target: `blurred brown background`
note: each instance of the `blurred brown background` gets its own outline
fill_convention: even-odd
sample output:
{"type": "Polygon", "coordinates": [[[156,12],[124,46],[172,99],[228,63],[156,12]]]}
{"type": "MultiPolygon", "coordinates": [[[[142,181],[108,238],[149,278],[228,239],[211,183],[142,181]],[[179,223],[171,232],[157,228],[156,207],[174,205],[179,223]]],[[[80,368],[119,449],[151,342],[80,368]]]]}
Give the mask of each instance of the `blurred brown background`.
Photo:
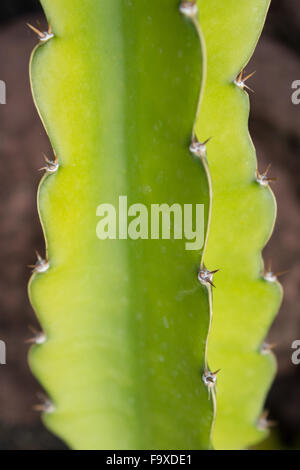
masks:
{"type": "MultiPolygon", "coordinates": [[[[26,22],[45,24],[38,0],[1,0],[0,13],[0,79],[7,83],[7,105],[0,105],[0,190],[1,194],[0,209],[1,274],[0,279],[0,338],[7,343],[7,365],[0,366],[0,449],[63,449],[64,445],[41,425],[39,415],[31,409],[38,401],[37,394],[39,386],[29,371],[26,358],[28,346],[23,342],[30,336],[29,325],[38,326],[27,298],[26,286],[30,274],[27,265],[33,262],[35,248],[43,253],[44,245],[36,208],[36,190],[41,175],[37,170],[43,165],[42,152],[50,153],[49,144],[32,102],[28,77],[28,64],[31,51],[36,43],[36,39],[26,26],[26,22]]],[[[268,163],[272,162],[272,175],[278,178],[273,187],[278,203],[278,218],[275,232],[265,252],[265,259],[272,259],[274,271],[290,270],[282,279],[285,292],[285,298],[279,314],[269,334],[269,341],[277,344],[278,374],[266,403],[272,417],[277,423],[276,438],[280,447],[300,447],[300,367],[291,363],[291,343],[296,339],[300,339],[299,290],[300,279],[299,246],[300,224],[300,162],[299,158],[300,142],[300,107],[291,103],[291,85],[294,80],[300,80],[300,0],[273,0],[271,9],[264,32],[251,63],[247,67],[247,71],[257,70],[249,85],[256,91],[251,97],[251,113],[250,128],[257,150],[260,170],[264,170],[268,163]]]]}

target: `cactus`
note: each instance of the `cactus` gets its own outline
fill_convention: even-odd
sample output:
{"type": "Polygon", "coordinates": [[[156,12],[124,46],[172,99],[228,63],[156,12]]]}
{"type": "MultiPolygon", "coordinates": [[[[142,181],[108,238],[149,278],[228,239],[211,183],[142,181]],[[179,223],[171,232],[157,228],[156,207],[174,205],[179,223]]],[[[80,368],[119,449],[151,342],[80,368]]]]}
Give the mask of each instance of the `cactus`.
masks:
{"type": "Polygon", "coordinates": [[[262,175],[256,174],[257,163],[254,148],[248,133],[249,102],[243,70],[251,56],[261,31],[270,1],[266,0],[250,0],[245,2],[210,0],[209,2],[199,1],[199,14],[207,51],[207,77],[201,110],[197,125],[199,137],[214,136],[209,145],[208,157],[214,197],[210,230],[205,260],[208,266],[218,266],[220,271],[213,301],[214,320],[208,346],[208,355],[211,366],[221,368],[221,373],[218,380],[217,411],[213,442],[215,448],[235,449],[244,448],[263,438],[266,433],[266,422],[259,421],[262,406],[276,369],[275,361],[270,347],[264,344],[265,337],[281,301],[281,289],[275,275],[269,271],[262,275],[263,269],[261,251],[269,238],[274,224],[276,209],[274,196],[269,187],[267,174],[262,175]]]}
{"type": "Polygon", "coordinates": [[[209,178],[202,160],[191,155],[189,148],[197,111],[203,72],[201,43],[194,23],[179,12],[177,0],[167,2],[142,0],[129,1],[59,0],[43,0],[42,4],[52,29],[40,35],[41,43],[34,52],[31,63],[31,79],[34,98],[58,159],[46,162],[46,174],[40,185],[38,199],[39,211],[47,242],[47,260],[38,259],[30,285],[30,297],[47,338],[43,344],[35,345],[30,353],[30,365],[50,396],[52,403],[46,402],[44,418],[46,425],[74,448],[119,449],[174,448],[209,448],[214,405],[207,397],[207,389],[202,380],[205,363],[206,342],[210,321],[209,291],[196,278],[203,254],[198,250],[185,250],[185,240],[100,239],[96,238],[97,207],[104,202],[118,207],[120,195],[128,197],[128,204],[141,203],[150,209],[151,204],[204,204],[206,233],[210,206],[209,178]]]}
{"type": "MultiPolygon", "coordinates": [[[[262,280],[261,250],[270,234],[275,214],[274,198],[270,190],[254,181],[256,159],[247,129],[248,99],[242,90],[242,75],[234,85],[234,78],[249,58],[262,26],[268,2],[253,0],[237,5],[233,0],[198,2],[199,20],[196,2],[172,0],[98,0],[41,0],[50,28],[45,34],[34,28],[41,40],[32,55],[30,70],[33,97],[54,150],[54,157],[46,157],[45,170],[38,192],[38,207],[46,242],[45,260],[39,254],[29,286],[30,299],[44,331],[35,334],[29,357],[31,367],[49,395],[40,406],[45,424],[73,448],[88,449],[197,449],[245,447],[264,435],[254,426],[274,372],[273,355],[261,355],[258,350],[280,300],[280,288],[271,273],[262,280]],[[203,208],[203,237],[197,249],[188,249],[175,215],[166,233],[152,239],[141,234],[142,221],[152,229],[152,211],[159,204],[203,208]],[[102,204],[118,209],[99,222],[109,238],[98,232],[99,217],[104,215],[102,204]],[[127,212],[134,237],[128,238],[124,216],[127,212]],[[218,269],[217,288],[212,296],[213,275],[218,269]],[[216,373],[211,370],[222,368],[216,396],[216,373]],[[247,390],[239,385],[239,380],[247,384],[247,390]]],[[[163,218],[168,215],[166,207],[162,208],[163,218]]],[[[261,182],[266,184],[269,178],[265,175],[261,182]]]]}

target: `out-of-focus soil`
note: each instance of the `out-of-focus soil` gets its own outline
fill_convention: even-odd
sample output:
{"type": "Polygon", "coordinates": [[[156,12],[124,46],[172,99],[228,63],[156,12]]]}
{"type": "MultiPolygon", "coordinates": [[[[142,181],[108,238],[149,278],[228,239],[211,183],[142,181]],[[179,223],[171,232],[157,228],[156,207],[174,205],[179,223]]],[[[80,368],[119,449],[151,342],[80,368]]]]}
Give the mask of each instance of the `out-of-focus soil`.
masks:
{"type": "Polygon", "coordinates": [[[0,278],[0,338],[7,344],[7,364],[0,366],[0,449],[52,449],[61,448],[62,444],[51,434],[47,432],[40,422],[39,414],[33,410],[33,406],[39,402],[37,395],[40,388],[30,371],[27,362],[28,345],[24,341],[30,337],[29,325],[39,326],[27,299],[27,284],[31,271],[26,267],[34,261],[36,248],[43,254],[44,245],[36,208],[36,192],[41,173],[37,170],[43,165],[42,152],[49,152],[49,143],[34,107],[31,96],[28,75],[28,64],[31,51],[36,43],[36,39],[26,26],[27,21],[36,21],[31,15],[0,29],[0,48],[1,80],[5,81],[7,88],[7,104],[0,107],[0,153],[1,157],[0,174],[0,241],[1,245],[0,256],[1,273],[0,278]]]}
{"type": "MultiPolygon", "coordinates": [[[[63,444],[43,428],[39,416],[32,408],[38,400],[37,395],[40,388],[27,366],[27,346],[24,342],[30,335],[28,325],[37,326],[37,321],[28,301],[26,287],[30,272],[26,265],[33,263],[35,248],[43,252],[44,244],[36,209],[36,191],[41,174],[37,170],[43,165],[42,152],[51,155],[49,143],[33,105],[28,78],[28,65],[30,53],[37,40],[26,26],[26,22],[37,24],[39,17],[28,15],[0,29],[0,78],[7,83],[7,104],[0,107],[0,215],[1,219],[0,232],[1,249],[0,254],[1,271],[0,278],[0,338],[7,343],[7,366],[0,366],[0,449],[63,449],[63,444]]],[[[278,375],[269,395],[267,405],[277,422],[284,439],[291,442],[300,432],[300,368],[291,363],[291,342],[300,338],[299,291],[300,278],[299,247],[300,223],[299,213],[300,201],[300,162],[299,158],[300,140],[299,128],[300,118],[300,107],[291,103],[291,82],[300,79],[298,41],[294,39],[300,31],[300,11],[298,1],[290,0],[286,1],[274,0],[274,4],[264,33],[254,56],[246,70],[258,72],[251,80],[251,87],[255,89],[255,94],[251,95],[251,114],[250,129],[258,152],[259,169],[264,170],[268,163],[272,162],[272,174],[278,178],[273,187],[278,203],[278,219],[274,234],[265,252],[265,259],[271,259],[275,271],[290,270],[282,279],[285,296],[280,312],[268,336],[270,342],[277,343],[278,375]],[[294,33],[289,36],[282,26],[282,20],[294,33]]]]}
{"type": "MultiPolygon", "coordinates": [[[[247,69],[257,71],[251,82],[251,86],[256,92],[251,97],[251,112],[250,129],[257,151],[259,169],[263,171],[270,162],[272,164],[271,173],[278,179],[272,186],[277,199],[278,209],[278,216],[273,236],[264,251],[264,260],[271,260],[275,272],[289,270],[281,279],[284,290],[284,297],[281,309],[268,335],[269,342],[277,344],[275,351],[278,361],[278,375],[268,397],[267,404],[272,416],[279,424],[283,437],[287,443],[292,443],[296,435],[300,433],[300,408],[299,404],[300,388],[300,366],[293,365],[291,361],[291,344],[296,339],[300,339],[300,313],[299,309],[300,293],[300,253],[299,249],[300,227],[300,162],[299,158],[300,144],[300,107],[293,104],[291,98],[292,90],[291,85],[294,80],[300,79],[299,54],[292,48],[269,35],[264,34],[247,69]]],[[[299,5],[295,11],[300,25],[299,5]]]]}

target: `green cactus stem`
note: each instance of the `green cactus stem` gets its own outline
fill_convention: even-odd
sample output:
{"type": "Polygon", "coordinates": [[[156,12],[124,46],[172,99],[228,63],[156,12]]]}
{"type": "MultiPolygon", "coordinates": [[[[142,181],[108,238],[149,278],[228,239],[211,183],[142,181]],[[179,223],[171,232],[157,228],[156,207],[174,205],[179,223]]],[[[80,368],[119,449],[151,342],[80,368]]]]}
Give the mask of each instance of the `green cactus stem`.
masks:
{"type": "Polygon", "coordinates": [[[276,210],[274,197],[268,185],[268,176],[256,177],[257,164],[255,151],[248,132],[249,101],[240,71],[244,68],[252,54],[262,29],[270,0],[250,0],[239,2],[235,0],[210,0],[209,2],[198,0],[199,16],[207,50],[207,79],[197,129],[200,138],[213,137],[210,143],[208,156],[214,196],[210,232],[205,258],[206,266],[216,266],[221,269],[218,275],[217,288],[214,292],[214,318],[207,351],[212,368],[221,368],[217,392],[217,414],[213,442],[216,449],[240,449],[253,444],[265,436],[266,429],[258,428],[258,421],[266,395],[274,376],[276,365],[270,350],[262,349],[262,344],[281,302],[281,288],[273,274],[263,275],[262,249],[268,240],[273,228],[276,210]]]}
{"type": "Polygon", "coordinates": [[[47,339],[41,344],[34,345],[30,352],[30,365],[52,400],[44,408],[44,423],[74,449],[209,449],[213,409],[202,375],[206,367],[206,342],[211,318],[210,289],[198,282],[197,273],[202,263],[203,249],[187,250],[184,239],[125,239],[124,232],[120,239],[99,240],[96,235],[96,227],[100,220],[97,208],[104,203],[118,207],[120,196],[127,196],[128,207],[138,203],[150,209],[152,204],[204,204],[204,240],[207,234],[210,206],[210,183],[204,160],[189,152],[204,70],[203,49],[193,19],[180,12],[178,0],[41,0],[51,29],[39,35],[41,43],[34,51],[31,62],[31,83],[36,104],[58,159],[46,161],[46,174],[39,187],[38,206],[46,241],[47,260],[38,260],[29,288],[31,300],[47,339]]]}

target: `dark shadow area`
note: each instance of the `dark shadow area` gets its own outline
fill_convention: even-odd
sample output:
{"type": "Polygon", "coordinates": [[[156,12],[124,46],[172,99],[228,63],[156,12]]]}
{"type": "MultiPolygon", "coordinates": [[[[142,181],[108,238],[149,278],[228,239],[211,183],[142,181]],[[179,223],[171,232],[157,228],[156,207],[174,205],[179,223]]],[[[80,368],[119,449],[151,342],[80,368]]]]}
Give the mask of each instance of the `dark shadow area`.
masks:
{"type": "Polygon", "coordinates": [[[1,13],[0,18],[0,24],[5,23],[18,17],[25,13],[32,12],[38,12],[42,13],[42,8],[39,1],[35,0],[1,0],[1,5],[0,9],[1,13]]]}

